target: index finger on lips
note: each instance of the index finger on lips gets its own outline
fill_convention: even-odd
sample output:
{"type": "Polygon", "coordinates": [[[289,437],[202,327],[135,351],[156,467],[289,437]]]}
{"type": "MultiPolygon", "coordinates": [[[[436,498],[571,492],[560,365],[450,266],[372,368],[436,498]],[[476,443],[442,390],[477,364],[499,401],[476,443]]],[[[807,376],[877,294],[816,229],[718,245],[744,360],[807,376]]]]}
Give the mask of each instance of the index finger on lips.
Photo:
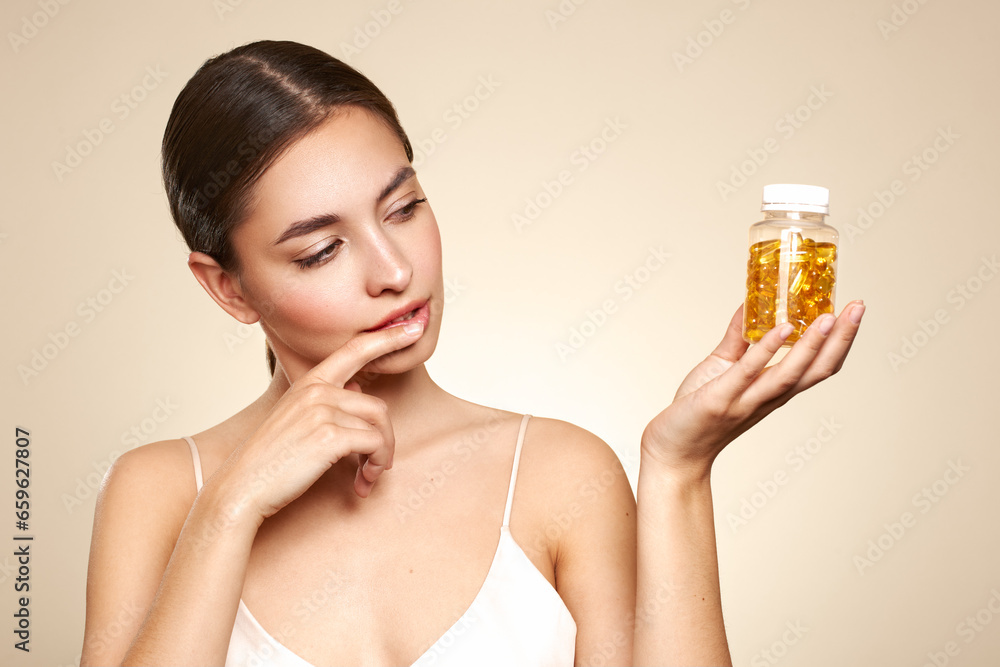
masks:
{"type": "Polygon", "coordinates": [[[362,368],[371,361],[379,357],[412,344],[423,334],[423,324],[418,321],[409,321],[404,325],[358,334],[311,369],[308,374],[341,388],[362,368]]]}

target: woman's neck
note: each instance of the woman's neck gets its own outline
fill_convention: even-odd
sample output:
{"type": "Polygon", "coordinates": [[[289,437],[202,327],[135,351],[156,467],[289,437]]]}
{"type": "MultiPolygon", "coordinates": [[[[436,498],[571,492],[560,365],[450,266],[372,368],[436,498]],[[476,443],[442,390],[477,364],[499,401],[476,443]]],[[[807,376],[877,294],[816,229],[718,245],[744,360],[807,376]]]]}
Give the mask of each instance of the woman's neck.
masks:
{"type": "MultiPolygon", "coordinates": [[[[378,397],[386,403],[394,431],[397,435],[407,434],[419,437],[434,426],[433,415],[441,416],[445,404],[452,401],[462,402],[438,386],[429,376],[424,363],[406,372],[395,374],[360,374],[354,377],[358,380],[364,394],[378,397]]],[[[249,408],[261,420],[291,387],[286,375],[279,363],[276,367],[268,388],[249,408]]]]}

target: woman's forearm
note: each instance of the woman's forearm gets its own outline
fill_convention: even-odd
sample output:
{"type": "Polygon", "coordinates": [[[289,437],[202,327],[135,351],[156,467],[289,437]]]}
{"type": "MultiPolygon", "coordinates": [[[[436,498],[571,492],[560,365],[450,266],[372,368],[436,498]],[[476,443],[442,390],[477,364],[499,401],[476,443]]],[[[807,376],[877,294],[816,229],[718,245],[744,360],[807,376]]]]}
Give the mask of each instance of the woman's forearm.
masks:
{"type": "Polygon", "coordinates": [[[723,621],[709,468],[702,472],[682,474],[659,463],[643,451],[640,461],[637,495],[638,544],[637,601],[634,652],[635,665],[731,666],[731,660],[723,621]]]}
{"type": "Polygon", "coordinates": [[[195,502],[181,531],[148,614],[122,661],[123,665],[219,665],[224,664],[246,573],[250,552],[260,522],[245,514],[245,509],[228,500],[212,485],[206,484],[195,502]]]}

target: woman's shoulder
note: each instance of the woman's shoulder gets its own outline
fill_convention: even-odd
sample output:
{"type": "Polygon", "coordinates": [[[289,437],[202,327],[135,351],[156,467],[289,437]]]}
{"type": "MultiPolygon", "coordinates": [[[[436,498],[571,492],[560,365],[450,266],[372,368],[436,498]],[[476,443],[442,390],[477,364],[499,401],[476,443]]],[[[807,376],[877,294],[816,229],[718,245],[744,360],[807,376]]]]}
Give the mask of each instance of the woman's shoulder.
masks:
{"type": "Polygon", "coordinates": [[[565,583],[559,594],[565,594],[567,582],[585,581],[588,588],[605,570],[604,559],[627,558],[630,549],[634,550],[636,511],[635,496],[625,470],[616,452],[600,437],[580,426],[555,418],[535,417],[530,420],[526,435],[523,454],[529,458],[521,464],[517,479],[520,487],[523,478],[538,522],[537,527],[546,537],[551,560],[565,583]]]}
{"type": "MultiPolygon", "coordinates": [[[[617,458],[612,449],[600,438],[586,429],[569,422],[555,418],[536,415],[532,411],[525,435],[525,441],[531,440],[535,448],[541,447],[553,453],[565,452],[567,448],[575,454],[602,459],[617,458]]],[[[486,427],[492,430],[503,424],[518,425],[523,419],[524,413],[488,406],[460,399],[456,399],[457,409],[453,410],[453,414],[462,414],[461,421],[464,430],[486,427]]]]}
{"type": "Polygon", "coordinates": [[[172,524],[184,521],[197,494],[192,455],[188,443],[182,438],[157,441],[136,447],[125,452],[114,460],[106,473],[102,482],[98,499],[98,509],[105,511],[113,509],[115,513],[130,515],[150,520],[156,517],[172,524]]]}
{"type": "MultiPolygon", "coordinates": [[[[518,467],[542,468],[550,480],[559,479],[568,484],[585,480],[591,475],[604,473],[625,476],[624,469],[615,451],[602,439],[590,431],[575,424],[555,418],[532,414],[527,424],[522,447],[522,460],[518,467]]],[[[497,431],[503,424],[515,432],[523,417],[522,413],[462,401],[470,409],[473,419],[465,421],[463,430],[469,432],[480,430],[497,431]]]]}
{"type": "Polygon", "coordinates": [[[558,448],[562,452],[566,453],[570,452],[588,457],[594,456],[599,458],[611,456],[617,460],[617,456],[609,445],[597,435],[578,425],[557,418],[541,416],[533,414],[528,427],[534,433],[534,437],[545,442],[548,447],[558,448]]]}
{"type": "Polygon", "coordinates": [[[128,450],[114,460],[105,477],[105,483],[116,477],[126,478],[135,481],[154,478],[160,479],[164,484],[172,484],[179,481],[182,469],[186,468],[187,478],[193,492],[195,488],[192,452],[186,440],[182,438],[177,438],[151,442],[128,450]]]}
{"type": "Polygon", "coordinates": [[[603,439],[586,429],[575,424],[556,418],[533,416],[529,423],[525,438],[526,446],[530,437],[530,446],[533,452],[534,468],[549,478],[550,483],[558,483],[571,497],[578,496],[584,487],[596,485],[605,488],[613,484],[628,484],[624,468],[617,454],[603,439]]]}

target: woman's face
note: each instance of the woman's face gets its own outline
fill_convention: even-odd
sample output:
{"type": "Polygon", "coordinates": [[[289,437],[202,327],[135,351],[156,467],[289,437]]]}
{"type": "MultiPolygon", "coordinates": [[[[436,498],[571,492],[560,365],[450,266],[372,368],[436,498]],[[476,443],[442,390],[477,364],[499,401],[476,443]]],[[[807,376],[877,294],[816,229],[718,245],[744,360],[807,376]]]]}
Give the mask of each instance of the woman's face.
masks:
{"type": "Polygon", "coordinates": [[[377,327],[406,306],[427,304],[429,319],[422,336],[414,344],[370,362],[364,370],[376,373],[400,373],[428,360],[437,343],[443,306],[443,286],[440,238],[436,220],[397,135],[375,116],[361,108],[339,108],[328,121],[292,145],[261,177],[256,187],[252,214],[234,232],[232,241],[243,268],[240,283],[245,300],[255,309],[276,355],[286,369],[312,367],[356,335],[377,327]]]}

